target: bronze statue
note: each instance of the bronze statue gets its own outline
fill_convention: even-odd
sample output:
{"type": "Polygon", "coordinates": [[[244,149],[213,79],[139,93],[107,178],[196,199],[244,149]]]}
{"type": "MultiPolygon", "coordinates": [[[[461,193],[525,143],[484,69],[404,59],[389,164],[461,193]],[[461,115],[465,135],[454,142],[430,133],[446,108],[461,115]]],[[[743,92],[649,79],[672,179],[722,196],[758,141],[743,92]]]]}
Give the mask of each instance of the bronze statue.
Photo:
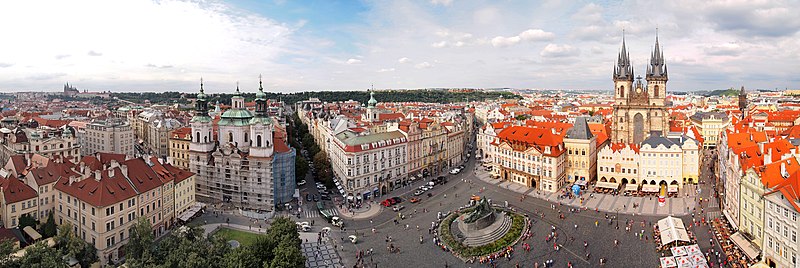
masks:
{"type": "Polygon", "coordinates": [[[473,223],[479,219],[494,212],[494,209],[490,206],[485,197],[483,197],[478,203],[474,210],[468,214],[466,216],[463,220],[464,223],[473,223]]]}

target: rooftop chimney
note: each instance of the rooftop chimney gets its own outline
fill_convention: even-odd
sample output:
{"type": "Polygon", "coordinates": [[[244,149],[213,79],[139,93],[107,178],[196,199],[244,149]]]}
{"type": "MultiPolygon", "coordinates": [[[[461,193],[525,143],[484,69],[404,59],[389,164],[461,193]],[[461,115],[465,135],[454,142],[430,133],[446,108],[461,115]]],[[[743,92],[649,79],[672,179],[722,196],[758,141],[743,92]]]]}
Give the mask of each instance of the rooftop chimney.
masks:
{"type": "Polygon", "coordinates": [[[121,165],[120,167],[121,173],[123,176],[128,177],[128,169],[127,165],[121,165]]]}
{"type": "Polygon", "coordinates": [[[781,165],[781,175],[784,179],[789,177],[789,175],[786,169],[786,162],[782,162],[781,165]]]}
{"type": "Polygon", "coordinates": [[[772,148],[769,148],[765,155],[764,156],[764,165],[770,164],[772,161],[772,148]]]}
{"type": "MultiPolygon", "coordinates": [[[[758,143],[759,152],[763,153],[764,151],[764,143],[758,143]]],[[[752,137],[751,138],[752,140],[752,137]]]]}
{"type": "Polygon", "coordinates": [[[102,176],[102,172],[100,170],[96,170],[94,173],[94,178],[96,181],[100,181],[102,176]]]}
{"type": "Polygon", "coordinates": [[[115,168],[114,170],[114,168],[110,168],[109,170],[108,168],[108,176],[110,177],[114,177],[115,168]]]}

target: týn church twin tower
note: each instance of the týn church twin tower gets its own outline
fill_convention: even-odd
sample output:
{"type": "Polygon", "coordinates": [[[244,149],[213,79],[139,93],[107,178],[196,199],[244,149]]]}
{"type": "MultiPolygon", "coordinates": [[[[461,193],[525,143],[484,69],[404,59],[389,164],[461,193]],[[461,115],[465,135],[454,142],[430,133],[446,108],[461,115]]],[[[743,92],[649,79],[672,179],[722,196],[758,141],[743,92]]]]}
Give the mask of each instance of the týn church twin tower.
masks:
{"type": "Polygon", "coordinates": [[[623,35],[622,46],[614,69],[613,78],[615,88],[612,130],[612,143],[640,144],[650,135],[666,136],[669,130],[668,115],[665,99],[666,95],[666,84],[668,80],[667,69],[657,35],[656,36],[655,44],[646,73],[646,87],[643,83],[641,76],[635,77],[623,35]]]}

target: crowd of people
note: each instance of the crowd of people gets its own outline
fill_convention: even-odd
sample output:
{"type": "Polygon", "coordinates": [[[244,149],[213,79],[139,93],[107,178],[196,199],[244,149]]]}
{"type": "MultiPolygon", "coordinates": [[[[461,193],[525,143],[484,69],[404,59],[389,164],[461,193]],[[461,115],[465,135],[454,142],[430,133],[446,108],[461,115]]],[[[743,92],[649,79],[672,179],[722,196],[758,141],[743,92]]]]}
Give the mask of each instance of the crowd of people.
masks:
{"type": "Polygon", "coordinates": [[[726,220],[717,218],[712,221],[712,229],[724,253],[725,258],[721,260],[721,264],[725,265],[725,267],[732,267],[736,268],[741,267],[750,267],[756,261],[748,259],[746,255],[730,240],[731,232],[731,228],[726,220]]]}

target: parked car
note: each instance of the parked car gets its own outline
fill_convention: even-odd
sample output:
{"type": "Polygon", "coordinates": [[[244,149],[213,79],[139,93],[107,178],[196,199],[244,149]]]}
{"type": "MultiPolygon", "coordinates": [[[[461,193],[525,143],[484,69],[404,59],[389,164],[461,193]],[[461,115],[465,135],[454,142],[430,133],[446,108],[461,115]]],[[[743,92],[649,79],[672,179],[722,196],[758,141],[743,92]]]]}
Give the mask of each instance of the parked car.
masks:
{"type": "Polygon", "coordinates": [[[307,202],[311,202],[312,200],[312,196],[310,194],[306,194],[306,200],[307,202]]]}
{"type": "Polygon", "coordinates": [[[387,198],[387,200],[383,200],[380,204],[385,207],[390,207],[392,205],[391,200],[390,202],[387,198]]]}
{"type": "Polygon", "coordinates": [[[403,201],[400,197],[392,197],[391,199],[393,200],[395,204],[400,203],[403,201]]]}
{"type": "Polygon", "coordinates": [[[461,170],[457,168],[452,170],[451,169],[450,174],[456,175],[454,174],[458,174],[461,170]]]}
{"type": "Polygon", "coordinates": [[[326,194],[320,194],[320,198],[323,200],[331,200],[331,199],[330,195],[326,194]]]}
{"type": "Polygon", "coordinates": [[[422,201],[418,198],[411,198],[409,201],[412,203],[416,203],[420,201],[422,201]]]}
{"type": "Polygon", "coordinates": [[[313,200],[314,202],[318,202],[319,200],[319,196],[317,195],[313,195],[313,200]]]}
{"type": "Polygon", "coordinates": [[[424,191],[420,189],[420,190],[415,191],[413,195],[416,196],[422,195],[424,192],[424,191]]]}
{"type": "Polygon", "coordinates": [[[392,210],[393,208],[393,212],[394,211],[396,212],[401,210],[405,208],[405,207],[401,205],[399,206],[393,206],[392,210]]]}

